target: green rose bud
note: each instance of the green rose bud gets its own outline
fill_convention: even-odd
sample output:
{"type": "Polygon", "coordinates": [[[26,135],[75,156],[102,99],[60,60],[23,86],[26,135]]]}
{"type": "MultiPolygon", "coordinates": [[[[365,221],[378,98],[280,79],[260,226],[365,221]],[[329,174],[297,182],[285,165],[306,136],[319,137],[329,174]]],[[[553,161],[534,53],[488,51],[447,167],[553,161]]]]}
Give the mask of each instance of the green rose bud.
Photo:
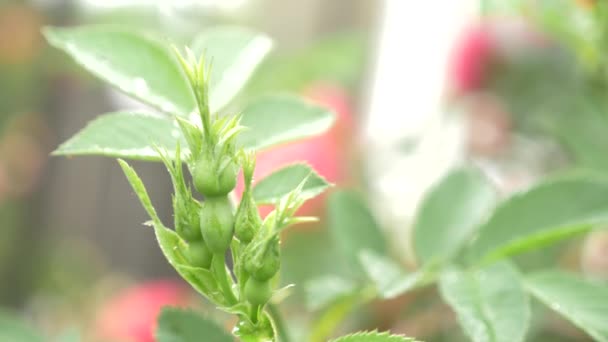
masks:
{"type": "Polygon", "coordinates": [[[208,247],[204,241],[201,238],[200,240],[194,241],[189,242],[188,247],[186,251],[186,256],[191,266],[200,267],[208,270],[211,264],[213,255],[208,247]]]}
{"type": "Polygon", "coordinates": [[[226,157],[219,161],[214,160],[209,153],[203,153],[193,169],[193,179],[194,185],[197,191],[207,197],[214,197],[225,196],[235,188],[239,166],[231,159],[226,157]]]}
{"type": "Polygon", "coordinates": [[[275,234],[256,243],[255,242],[249,245],[244,256],[245,260],[245,270],[249,273],[251,277],[261,281],[265,281],[273,277],[278,271],[280,267],[280,257],[279,236],[276,234],[275,234]]]}
{"type": "Polygon", "coordinates": [[[201,207],[200,212],[200,227],[204,240],[211,251],[215,254],[224,254],[229,247],[233,236],[234,228],[234,218],[231,204],[227,196],[213,197],[206,198],[201,207]]]}
{"type": "Polygon", "coordinates": [[[235,224],[235,235],[241,242],[246,243],[251,242],[256,232],[258,231],[262,224],[262,220],[259,213],[257,206],[252,196],[250,191],[245,191],[245,192],[237,210],[235,224]]]}
{"type": "Polygon", "coordinates": [[[265,305],[270,299],[273,293],[273,290],[270,283],[270,280],[261,281],[254,278],[251,278],[247,280],[245,287],[245,297],[251,304],[256,305],[265,305]]]}
{"type": "Polygon", "coordinates": [[[200,227],[199,210],[198,205],[192,201],[188,201],[180,195],[176,195],[173,199],[175,229],[179,236],[188,241],[192,241],[201,240],[202,238],[200,227]]]}

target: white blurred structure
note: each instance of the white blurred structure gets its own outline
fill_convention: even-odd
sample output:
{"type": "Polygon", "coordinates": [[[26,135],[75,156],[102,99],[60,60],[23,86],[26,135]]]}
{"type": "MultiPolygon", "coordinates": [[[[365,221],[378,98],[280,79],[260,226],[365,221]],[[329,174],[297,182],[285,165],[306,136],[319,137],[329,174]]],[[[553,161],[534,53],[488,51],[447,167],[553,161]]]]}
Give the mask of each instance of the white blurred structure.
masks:
{"type": "Polygon", "coordinates": [[[371,81],[369,111],[363,135],[363,145],[366,149],[369,182],[372,196],[370,200],[383,226],[389,229],[398,250],[411,261],[413,257],[409,247],[409,235],[412,218],[421,197],[427,189],[451,167],[463,160],[464,128],[458,115],[446,115],[442,106],[442,97],[447,63],[452,45],[463,28],[477,14],[478,0],[458,0],[441,2],[425,1],[386,0],[377,44],[378,53],[371,81]],[[403,146],[412,139],[416,140],[412,150],[406,153],[403,146]]]}

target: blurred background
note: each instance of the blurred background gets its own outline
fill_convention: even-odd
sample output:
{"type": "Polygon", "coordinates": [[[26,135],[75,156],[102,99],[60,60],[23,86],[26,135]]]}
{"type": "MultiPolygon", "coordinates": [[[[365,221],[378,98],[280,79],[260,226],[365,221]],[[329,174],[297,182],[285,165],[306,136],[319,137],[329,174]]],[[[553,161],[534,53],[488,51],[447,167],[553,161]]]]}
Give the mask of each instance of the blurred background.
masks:
{"type": "MultiPolygon", "coordinates": [[[[608,171],[608,103],[604,94],[608,89],[608,5],[591,0],[512,1],[462,0],[448,2],[388,0],[283,1],[279,0],[48,0],[0,1],[0,315],[21,318],[53,338],[75,337],[85,341],[151,341],[150,325],[161,305],[191,305],[205,310],[205,304],[190,291],[165,261],[150,230],[141,224],[147,219],[115,161],[98,157],[52,158],[48,154],[97,115],[119,109],[141,109],[141,105],[105,85],[46,44],[39,30],[46,25],[114,24],[153,31],[185,46],[197,32],[214,25],[245,25],[267,33],[276,40],[274,51],[236,101],[277,90],[296,92],[338,113],[338,123],[326,135],[264,152],[258,157],[259,172],[304,159],[337,186],[358,189],[384,229],[393,251],[407,268],[416,266],[408,237],[411,220],[425,191],[451,168],[463,163],[477,164],[504,195],[525,188],[543,176],[582,166],[601,172],[608,171]]],[[[418,304],[414,298],[399,298],[393,301],[369,304],[337,329],[375,328],[390,329],[430,341],[454,341],[455,320],[437,306],[408,315],[418,304]]],[[[333,253],[324,218],[320,224],[295,228],[284,236],[282,282],[301,284],[320,275],[344,272],[333,253]]],[[[518,260],[524,269],[557,264],[603,279],[608,278],[608,235],[600,232],[518,260]]],[[[171,220],[171,184],[162,165],[141,162],[136,165],[162,218],[171,220]]],[[[283,308],[303,336],[313,319],[302,310],[305,300],[303,286],[297,286],[283,308]]],[[[585,341],[584,335],[568,325],[548,320],[549,334],[541,328],[534,336],[540,341],[585,341]]],[[[303,208],[307,213],[324,217],[325,197],[303,208]]]]}

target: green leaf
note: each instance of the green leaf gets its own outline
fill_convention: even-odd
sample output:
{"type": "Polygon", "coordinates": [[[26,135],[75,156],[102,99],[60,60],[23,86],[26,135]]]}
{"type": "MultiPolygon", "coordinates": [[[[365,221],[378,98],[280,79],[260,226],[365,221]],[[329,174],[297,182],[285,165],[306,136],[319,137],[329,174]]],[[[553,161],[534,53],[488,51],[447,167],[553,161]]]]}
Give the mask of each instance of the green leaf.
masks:
{"type": "MultiPolygon", "coordinates": [[[[189,161],[194,164],[199,158],[199,156],[202,150],[203,140],[203,134],[201,128],[184,118],[176,117],[177,124],[180,126],[181,132],[188,144],[189,149],[191,153],[191,157],[189,161]]],[[[169,155],[177,155],[173,153],[169,155]]]]}
{"type": "Polygon", "coordinates": [[[187,261],[181,252],[186,249],[186,243],[173,231],[165,227],[156,212],[153,206],[143,183],[133,168],[124,161],[119,159],[118,161],[130,184],[152,221],[156,237],[162,252],[166,259],[187,282],[203,296],[208,297],[216,302],[221,302],[221,298],[215,296],[216,291],[216,283],[208,270],[202,268],[189,266],[187,261]]]}
{"type": "MultiPolygon", "coordinates": [[[[170,151],[168,155],[173,156],[178,140],[183,141],[180,129],[174,123],[172,119],[140,113],[118,112],[100,116],[88,124],[84,129],[62,144],[54,151],[52,155],[96,155],[143,160],[161,160],[153,145],[163,149],[170,151]]],[[[181,145],[186,145],[184,141],[181,145]]]]}
{"type": "Polygon", "coordinates": [[[327,189],[330,185],[327,181],[317,174],[310,166],[303,164],[292,164],[276,171],[259,181],[253,188],[253,195],[257,203],[275,204],[284,196],[288,194],[302,183],[308,177],[309,177],[303,187],[301,195],[305,198],[312,198],[320,194],[327,189]]]}
{"type": "Polygon", "coordinates": [[[186,79],[172,53],[161,43],[142,34],[130,30],[113,27],[91,26],[75,28],[45,28],[44,34],[51,45],[66,52],[91,73],[128,94],[167,113],[179,115],[185,115],[191,112],[195,107],[195,101],[186,79]]]}
{"type": "Polygon", "coordinates": [[[370,291],[363,289],[352,293],[352,294],[337,298],[324,310],[316,315],[314,322],[310,329],[310,333],[307,339],[309,341],[328,341],[330,336],[332,336],[340,324],[345,321],[349,314],[355,312],[374,298],[374,294],[370,291]]]}
{"type": "Polygon", "coordinates": [[[359,261],[359,253],[364,250],[368,250],[382,255],[386,255],[386,243],[383,235],[371,212],[361,198],[352,192],[344,191],[336,191],[330,195],[328,202],[328,214],[330,231],[334,243],[336,247],[342,254],[345,260],[349,265],[353,265],[355,271],[362,272],[363,270],[359,261]]]}
{"type": "Polygon", "coordinates": [[[346,278],[333,275],[328,275],[310,281],[305,285],[307,307],[312,311],[315,311],[323,308],[341,298],[343,298],[353,294],[357,288],[357,284],[346,278]]]}
{"type": "Polygon", "coordinates": [[[209,88],[210,88],[209,99],[212,112],[216,112],[228,104],[245,85],[256,69],[270,51],[272,47],[272,41],[268,36],[252,30],[240,27],[216,27],[205,31],[194,40],[192,47],[197,56],[204,55],[205,59],[212,65],[209,88]]]}
{"type": "MultiPolygon", "coordinates": [[[[141,160],[160,161],[159,155],[152,146],[156,146],[166,150],[171,157],[175,155],[175,148],[179,140],[184,154],[189,153],[188,144],[183,136],[179,126],[170,118],[134,112],[118,112],[100,116],[91,122],[77,134],[61,145],[53,154],[58,155],[98,155],[141,160]]],[[[296,97],[288,96],[266,96],[245,109],[241,123],[249,128],[239,138],[240,144],[247,149],[263,149],[279,144],[320,134],[329,128],[333,122],[333,114],[323,108],[311,105],[296,97]]],[[[181,120],[181,124],[190,134],[188,141],[192,144],[198,144],[193,131],[194,127],[181,120]]]]}
{"type": "Polygon", "coordinates": [[[506,262],[500,262],[479,270],[447,270],[441,276],[439,282],[439,288],[443,298],[457,314],[460,324],[472,340],[476,342],[512,342],[523,341],[529,324],[530,316],[530,309],[529,300],[521,284],[519,274],[513,266],[506,262]]]}
{"type": "Polygon", "coordinates": [[[469,249],[469,257],[474,261],[487,262],[520,252],[540,247],[574,235],[583,233],[591,229],[594,225],[608,221],[608,181],[586,175],[575,175],[544,182],[526,192],[516,194],[498,207],[487,222],[479,228],[479,234],[472,244],[469,249]]]}
{"type": "Polygon", "coordinates": [[[360,332],[349,335],[343,336],[330,341],[333,342],[417,342],[413,339],[400,335],[392,335],[387,332],[381,332],[373,331],[371,332],[360,332]]]}
{"type": "Polygon", "coordinates": [[[549,307],[562,315],[591,336],[595,340],[604,342],[608,341],[608,286],[580,279],[574,275],[557,271],[544,271],[527,276],[525,284],[531,294],[549,307]]]}
{"type": "Polygon", "coordinates": [[[252,102],[243,109],[241,125],[249,128],[240,135],[238,140],[242,147],[255,149],[264,149],[272,146],[310,137],[323,133],[331,127],[335,119],[334,114],[327,109],[307,102],[296,96],[284,94],[280,95],[271,95],[263,96],[252,102]]]}
{"type": "Polygon", "coordinates": [[[158,327],[156,331],[156,340],[159,342],[194,342],[203,340],[217,342],[233,342],[234,340],[222,327],[213,321],[208,319],[193,311],[174,308],[164,308],[161,313],[158,319],[158,327]]]}
{"type": "MultiPolygon", "coordinates": [[[[341,259],[339,253],[333,246],[327,230],[310,230],[306,229],[299,230],[297,229],[290,232],[289,238],[284,241],[281,252],[281,263],[280,278],[283,283],[305,284],[310,280],[330,274],[348,279],[349,274],[345,271],[344,264],[341,259]]],[[[295,296],[299,296],[303,295],[302,286],[296,286],[295,296]]]]}
{"type": "Polygon", "coordinates": [[[587,91],[583,96],[579,96],[579,100],[575,110],[570,110],[569,113],[575,112],[575,114],[569,115],[561,115],[557,121],[554,129],[552,132],[576,162],[577,166],[605,173],[608,169],[608,160],[605,156],[605,152],[608,148],[608,135],[605,134],[608,129],[608,118],[605,111],[605,99],[602,95],[600,98],[590,96],[587,91]],[[572,134],[572,132],[585,132],[585,134],[572,134]]]}
{"type": "Polygon", "coordinates": [[[432,260],[443,260],[448,258],[458,251],[472,235],[480,222],[488,216],[496,201],[496,191],[483,177],[480,173],[473,169],[463,168],[451,172],[432,188],[423,200],[419,210],[413,230],[414,238],[414,246],[416,254],[422,263],[426,263],[432,260]]]}
{"type": "Polygon", "coordinates": [[[146,212],[153,222],[155,226],[164,227],[150,199],[144,184],[133,168],[127,163],[124,160],[118,159],[118,162],[133,190],[137,196],[146,212]]]}
{"type": "Polygon", "coordinates": [[[223,299],[217,295],[217,285],[210,271],[199,267],[189,266],[185,256],[180,252],[187,248],[186,242],[181,239],[178,234],[162,225],[153,222],[154,231],[161,250],[163,254],[169,263],[177,272],[185,280],[196,290],[202,295],[217,303],[222,303],[223,299]]]}
{"type": "Polygon", "coordinates": [[[42,336],[37,333],[33,328],[13,315],[0,309],[0,341],[8,341],[31,342],[41,342],[44,340],[42,336]]]}
{"type": "Polygon", "coordinates": [[[420,270],[412,273],[408,273],[401,267],[392,260],[387,257],[368,250],[363,250],[360,254],[360,261],[367,276],[374,284],[380,296],[385,299],[389,299],[394,298],[416,287],[423,278],[424,272],[420,270]]]}
{"type": "Polygon", "coordinates": [[[252,96],[279,91],[288,91],[299,92],[321,80],[334,84],[349,86],[356,84],[359,80],[366,64],[366,44],[365,34],[353,31],[324,35],[319,39],[307,44],[305,48],[273,55],[264,61],[249,83],[246,89],[246,95],[252,96]]]}

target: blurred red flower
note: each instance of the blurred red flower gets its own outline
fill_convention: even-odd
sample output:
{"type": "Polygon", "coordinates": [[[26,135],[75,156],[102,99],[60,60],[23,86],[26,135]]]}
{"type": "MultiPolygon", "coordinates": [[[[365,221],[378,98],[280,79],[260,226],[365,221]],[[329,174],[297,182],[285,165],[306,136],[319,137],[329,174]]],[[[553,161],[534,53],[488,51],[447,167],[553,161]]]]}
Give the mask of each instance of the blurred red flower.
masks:
{"type": "Polygon", "coordinates": [[[483,22],[479,22],[469,26],[463,33],[461,37],[457,42],[452,53],[450,61],[448,78],[454,90],[457,94],[465,93],[482,88],[496,48],[496,43],[488,24],[483,22]]]}
{"type": "Polygon", "coordinates": [[[133,286],[122,291],[104,303],[97,316],[95,331],[102,340],[140,342],[155,342],[154,335],[157,318],[163,306],[184,306],[188,305],[189,291],[181,284],[170,280],[158,280],[133,286]]]}
{"type": "MultiPolygon", "coordinates": [[[[322,176],[330,182],[340,184],[348,178],[347,167],[349,144],[353,131],[353,125],[352,111],[348,94],[342,87],[328,83],[320,83],[312,85],[303,91],[303,95],[315,103],[333,110],[336,115],[336,121],[333,127],[327,132],[318,136],[280,146],[258,153],[256,169],[254,175],[254,180],[260,180],[277,169],[296,162],[303,162],[311,166],[322,176]]],[[[323,196],[307,202],[298,212],[299,215],[319,215],[324,203],[323,196]]],[[[239,199],[244,189],[242,177],[240,175],[235,192],[239,199]]],[[[260,206],[260,213],[264,217],[272,210],[272,206],[260,206]]]]}

